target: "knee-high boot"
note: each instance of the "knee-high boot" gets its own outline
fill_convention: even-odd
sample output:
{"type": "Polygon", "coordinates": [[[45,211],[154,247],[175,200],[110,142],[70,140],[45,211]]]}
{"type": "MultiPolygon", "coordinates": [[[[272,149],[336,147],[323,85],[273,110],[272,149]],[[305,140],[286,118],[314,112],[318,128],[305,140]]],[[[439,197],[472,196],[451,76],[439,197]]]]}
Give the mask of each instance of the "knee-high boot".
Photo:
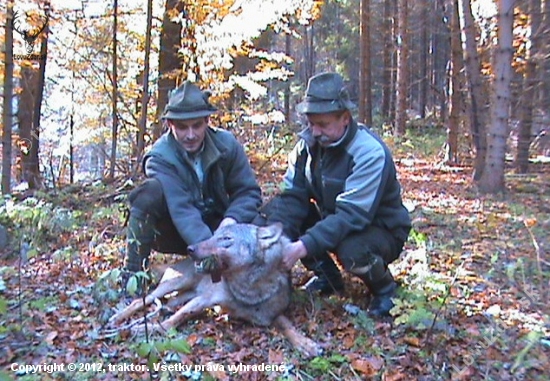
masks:
{"type": "Polygon", "coordinates": [[[367,286],[372,296],[368,309],[368,314],[374,317],[389,316],[389,313],[394,304],[391,298],[394,296],[398,285],[395,281],[389,269],[382,259],[376,255],[371,266],[365,273],[355,273],[367,286]]]}
{"type": "MultiPolygon", "coordinates": [[[[124,261],[123,275],[122,277],[123,287],[126,287],[129,278],[136,273],[142,271],[147,271],[149,266],[149,258],[155,233],[155,225],[150,217],[142,219],[130,216],[127,229],[127,242],[126,255],[124,261]]],[[[137,290],[139,295],[143,289],[144,279],[138,276],[137,290]]]]}

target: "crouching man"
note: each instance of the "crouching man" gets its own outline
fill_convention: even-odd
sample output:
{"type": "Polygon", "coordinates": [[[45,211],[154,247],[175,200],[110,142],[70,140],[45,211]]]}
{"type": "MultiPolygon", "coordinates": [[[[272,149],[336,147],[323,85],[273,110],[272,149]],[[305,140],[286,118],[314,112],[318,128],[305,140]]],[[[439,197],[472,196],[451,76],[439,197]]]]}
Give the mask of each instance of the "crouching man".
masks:
{"type": "Polygon", "coordinates": [[[126,280],[133,273],[147,269],[151,249],[164,253],[175,253],[186,254],[188,246],[211,237],[213,231],[222,226],[235,223],[249,223],[257,215],[261,200],[261,192],[242,146],[231,133],[209,126],[209,116],[217,110],[208,101],[209,94],[200,90],[196,85],[188,81],[172,92],[162,118],[167,131],[152,147],[143,159],[143,168],[147,179],[129,194],[130,214],[127,232],[127,247],[123,273],[126,280]]]}
{"type": "Polygon", "coordinates": [[[307,128],[299,134],[301,138],[290,154],[288,166],[284,179],[284,191],[270,202],[264,209],[268,222],[282,222],[287,235],[294,241],[285,252],[283,261],[289,269],[299,260],[316,275],[306,285],[307,289],[325,294],[341,291],[344,287],[340,272],[327,252],[333,252],[345,270],[360,278],[368,288],[372,296],[369,307],[370,314],[374,316],[386,316],[393,306],[392,297],[398,287],[387,265],[399,257],[411,227],[410,217],[402,202],[400,184],[396,176],[396,169],[389,149],[376,135],[365,126],[354,122],[350,111],[354,107],[344,86],[342,77],[335,73],[324,73],[312,77],[308,83],[305,100],[297,106],[297,111],[307,117],[307,128]]]}

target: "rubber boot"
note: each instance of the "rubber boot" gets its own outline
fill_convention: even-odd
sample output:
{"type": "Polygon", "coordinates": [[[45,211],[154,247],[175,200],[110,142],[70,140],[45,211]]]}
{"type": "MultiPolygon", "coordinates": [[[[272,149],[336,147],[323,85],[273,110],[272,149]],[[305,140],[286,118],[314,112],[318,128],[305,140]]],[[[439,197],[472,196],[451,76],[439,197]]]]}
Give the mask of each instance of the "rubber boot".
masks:
{"type": "Polygon", "coordinates": [[[368,309],[368,314],[373,317],[383,317],[390,316],[390,311],[394,306],[392,299],[395,295],[398,285],[395,281],[390,271],[387,266],[380,257],[376,257],[372,266],[365,274],[356,274],[366,285],[368,287],[372,297],[368,309]]]}
{"type": "Polygon", "coordinates": [[[321,295],[330,295],[336,292],[340,292],[344,290],[344,285],[341,273],[332,259],[327,254],[326,258],[316,260],[313,258],[305,258],[301,260],[304,266],[315,274],[303,287],[305,289],[310,292],[318,293],[321,295]]]}
{"type": "MultiPolygon", "coordinates": [[[[130,216],[128,223],[127,234],[127,247],[123,271],[121,279],[121,283],[125,290],[130,277],[141,271],[148,271],[149,265],[149,258],[155,233],[154,224],[150,218],[146,218],[145,220],[130,216]]],[[[144,290],[146,282],[146,278],[137,276],[137,294],[141,295],[144,290]]]]}

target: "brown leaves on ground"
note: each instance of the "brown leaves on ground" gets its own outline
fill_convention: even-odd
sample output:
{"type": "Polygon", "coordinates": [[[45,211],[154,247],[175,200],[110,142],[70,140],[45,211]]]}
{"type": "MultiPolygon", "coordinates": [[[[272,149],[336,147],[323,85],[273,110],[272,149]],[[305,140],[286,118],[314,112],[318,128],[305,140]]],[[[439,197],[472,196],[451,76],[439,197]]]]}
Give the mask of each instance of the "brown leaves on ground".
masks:
{"type": "MultiPolygon", "coordinates": [[[[303,359],[273,328],[261,328],[227,318],[212,311],[184,324],[175,335],[185,340],[191,348],[190,354],[160,349],[163,360],[190,367],[188,372],[171,370],[163,372],[165,379],[185,379],[202,374],[202,379],[229,380],[275,380],[286,375],[293,380],[399,380],[544,379],[548,373],[549,321],[548,317],[549,273],[550,170],[543,166],[535,167],[530,177],[510,176],[507,180],[509,188],[505,195],[480,197],[471,185],[471,168],[439,168],[426,161],[397,161],[406,203],[411,207],[416,235],[406,244],[406,251],[395,268],[406,292],[399,303],[400,321],[372,321],[363,313],[369,301],[366,290],[360,282],[345,274],[346,292],[343,296],[313,297],[300,290],[296,291],[288,315],[296,326],[323,346],[324,356],[311,360],[303,359]],[[283,366],[274,371],[258,370],[261,364],[283,366]],[[521,193],[525,183],[536,186],[527,193],[521,193]],[[425,287],[432,282],[441,289],[425,287]],[[422,279],[421,271],[429,275],[422,279]]],[[[71,235],[60,236],[51,248],[19,266],[17,255],[2,256],[0,294],[8,303],[0,318],[0,363],[5,372],[13,377],[12,364],[59,364],[80,363],[122,364],[145,365],[148,359],[137,356],[135,346],[145,340],[125,330],[116,338],[102,338],[97,335],[103,320],[111,314],[117,302],[98,298],[94,285],[102,272],[120,266],[124,244],[122,219],[93,217],[103,202],[82,192],[78,196],[85,223],[71,235]],[[66,258],[55,258],[54,251],[70,245],[74,254],[66,258]]],[[[141,371],[68,371],[54,374],[41,373],[33,379],[148,379],[151,374],[141,371]]],[[[262,183],[274,184],[283,175],[279,167],[271,173],[264,168],[259,177],[262,183]]],[[[302,267],[296,267],[292,280],[298,288],[309,276],[302,267]]],[[[166,335],[150,336],[151,343],[167,340],[166,335]]],[[[167,256],[155,255],[152,262],[164,262],[167,256]]]]}

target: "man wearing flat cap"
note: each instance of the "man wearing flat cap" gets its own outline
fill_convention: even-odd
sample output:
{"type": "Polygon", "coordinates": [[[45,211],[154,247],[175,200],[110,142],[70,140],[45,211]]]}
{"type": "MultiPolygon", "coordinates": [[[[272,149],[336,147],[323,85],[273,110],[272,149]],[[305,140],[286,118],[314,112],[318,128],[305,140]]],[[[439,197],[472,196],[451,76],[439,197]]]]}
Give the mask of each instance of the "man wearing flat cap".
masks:
{"type": "Polygon", "coordinates": [[[149,255],[152,249],[160,252],[186,254],[187,246],[209,238],[218,227],[235,223],[249,223],[257,215],[261,200],[261,192],[242,146],[230,132],[209,126],[209,116],[217,110],[208,101],[209,93],[201,91],[196,85],[188,81],[171,93],[162,118],[167,131],[156,141],[143,160],[143,168],[147,179],[129,194],[130,214],[127,232],[127,248],[123,275],[127,278],[134,273],[148,268],[149,255]]]}
{"type": "Polygon", "coordinates": [[[371,297],[368,311],[373,316],[387,316],[393,305],[391,298],[395,293],[397,285],[387,265],[397,259],[408,236],[411,224],[408,212],[402,203],[401,188],[396,176],[396,169],[389,149],[376,135],[365,126],[354,121],[350,112],[354,107],[344,86],[342,77],[335,73],[322,73],[311,78],[308,83],[305,99],[297,107],[297,111],[307,118],[307,127],[300,134],[300,139],[289,156],[288,168],[285,175],[283,192],[272,200],[263,210],[268,222],[283,222],[286,234],[294,241],[285,251],[283,263],[289,270],[299,258],[306,267],[316,274],[305,286],[308,290],[326,294],[344,290],[344,284],[339,270],[328,253],[333,252],[344,269],[361,279],[370,291],[371,297]]]}

